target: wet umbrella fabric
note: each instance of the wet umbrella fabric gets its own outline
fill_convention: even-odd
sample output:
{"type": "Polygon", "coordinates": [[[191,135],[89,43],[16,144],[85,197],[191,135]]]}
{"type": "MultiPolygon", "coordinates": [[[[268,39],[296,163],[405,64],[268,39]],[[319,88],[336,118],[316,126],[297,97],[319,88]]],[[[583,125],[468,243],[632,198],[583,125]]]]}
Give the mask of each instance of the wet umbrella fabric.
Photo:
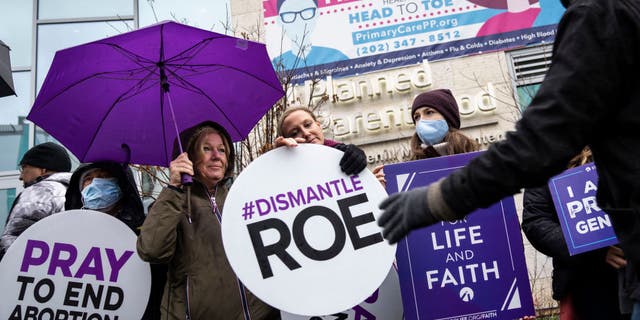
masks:
{"type": "Polygon", "coordinates": [[[3,97],[11,95],[15,95],[15,89],[12,77],[12,70],[10,60],[10,49],[4,42],[0,41],[0,97],[3,97]]]}
{"type": "Polygon", "coordinates": [[[64,145],[83,162],[106,160],[127,163],[167,166],[172,159],[172,147],[178,131],[208,120],[216,122],[226,128],[234,141],[242,140],[260,119],[284,93],[263,44],[207,31],[170,21],[101,40],[58,51],[28,118],[64,145]]]}

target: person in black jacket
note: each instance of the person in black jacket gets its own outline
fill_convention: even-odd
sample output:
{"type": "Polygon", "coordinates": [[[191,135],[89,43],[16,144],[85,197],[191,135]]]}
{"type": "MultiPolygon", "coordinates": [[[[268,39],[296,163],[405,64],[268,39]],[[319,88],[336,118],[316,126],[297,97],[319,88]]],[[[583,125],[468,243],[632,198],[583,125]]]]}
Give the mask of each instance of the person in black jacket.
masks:
{"type": "Polygon", "coordinates": [[[492,145],[486,152],[471,161],[467,166],[428,186],[392,195],[379,205],[383,212],[377,223],[384,227],[383,236],[394,244],[413,230],[445,220],[458,220],[479,208],[487,207],[505,197],[517,193],[523,188],[543,185],[551,177],[563,171],[570,159],[586,146],[590,146],[598,169],[599,183],[597,197],[599,207],[609,214],[615,231],[626,257],[636,266],[640,266],[640,163],[640,92],[640,5],[640,0],[566,0],[562,2],[567,8],[559,24],[553,50],[552,63],[539,90],[516,125],[516,130],[508,133],[505,140],[492,145]]]}
{"type": "Polygon", "coordinates": [[[142,202],[138,194],[137,188],[131,170],[126,166],[114,162],[106,161],[82,165],[76,169],[71,177],[68,188],[66,192],[65,210],[80,209],[89,209],[107,213],[114,216],[123,222],[133,231],[137,233],[145,218],[142,202]],[[113,180],[114,184],[113,192],[107,190],[107,188],[98,188],[94,196],[92,191],[91,200],[85,197],[91,189],[83,190],[95,181],[97,183],[105,182],[102,186],[109,186],[108,180],[113,180]],[[112,193],[109,197],[105,193],[112,193]]]}
{"type": "MultiPolygon", "coordinates": [[[[143,207],[132,172],[128,166],[109,161],[104,161],[83,165],[76,169],[71,177],[66,193],[65,210],[80,209],[88,209],[102,212],[112,215],[127,225],[134,233],[139,234],[139,229],[145,218],[143,207]]],[[[147,320],[160,319],[160,303],[166,278],[166,265],[160,264],[151,264],[151,271],[152,281],[149,302],[142,319],[147,320]]]]}
{"type": "MultiPolygon", "coordinates": [[[[522,229],[532,246],[542,253],[553,258],[553,275],[552,282],[553,298],[559,301],[560,309],[560,319],[608,319],[612,320],[625,319],[621,313],[618,302],[618,279],[616,269],[607,263],[606,259],[609,251],[616,248],[603,248],[571,256],[567,246],[549,188],[545,186],[525,189],[523,200],[523,212],[522,229]]],[[[571,162],[570,167],[581,165],[592,161],[590,151],[586,149],[571,162]]]]}

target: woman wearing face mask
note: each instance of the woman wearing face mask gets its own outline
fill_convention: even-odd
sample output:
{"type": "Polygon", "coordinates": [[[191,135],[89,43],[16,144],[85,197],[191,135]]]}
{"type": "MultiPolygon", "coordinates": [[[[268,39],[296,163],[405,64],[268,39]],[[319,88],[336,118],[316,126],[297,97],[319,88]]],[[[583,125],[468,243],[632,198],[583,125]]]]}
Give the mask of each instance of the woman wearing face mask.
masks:
{"type": "Polygon", "coordinates": [[[416,126],[416,133],[411,137],[410,145],[413,160],[470,152],[479,150],[479,146],[476,141],[466,136],[460,131],[460,117],[458,105],[450,90],[446,89],[436,89],[418,95],[414,100],[412,106],[412,114],[413,120],[416,126]]]}
{"type": "MultiPolygon", "coordinates": [[[[416,126],[416,131],[410,140],[411,160],[417,160],[435,157],[478,151],[479,147],[478,143],[474,140],[464,135],[460,130],[460,118],[459,109],[455,99],[450,90],[446,89],[437,89],[422,93],[416,96],[412,104],[411,112],[413,120],[416,126]]],[[[374,168],[373,172],[381,183],[385,184],[386,182],[384,175],[383,164],[374,168]]]]}
{"type": "Polygon", "coordinates": [[[117,163],[104,161],[88,164],[78,168],[71,177],[66,194],[65,210],[88,209],[103,212],[114,216],[129,226],[133,231],[137,233],[145,218],[143,208],[131,170],[127,167],[117,163]]]}
{"type": "MultiPolygon", "coordinates": [[[[104,161],[84,165],[77,168],[70,179],[69,186],[66,192],[65,210],[80,209],[88,209],[102,212],[114,216],[125,224],[137,234],[145,218],[142,201],[139,196],[134,178],[130,168],[114,162],[104,161]]],[[[155,319],[160,319],[160,303],[165,280],[166,266],[159,265],[151,265],[152,279],[152,286],[148,304],[142,319],[148,320],[155,319]]]]}

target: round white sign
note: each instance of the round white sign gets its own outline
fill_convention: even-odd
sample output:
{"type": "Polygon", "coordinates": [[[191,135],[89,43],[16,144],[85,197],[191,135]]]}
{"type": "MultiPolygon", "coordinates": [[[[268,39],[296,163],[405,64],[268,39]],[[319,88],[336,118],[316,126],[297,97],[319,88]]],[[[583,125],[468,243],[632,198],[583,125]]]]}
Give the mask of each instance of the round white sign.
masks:
{"type": "Polygon", "coordinates": [[[281,320],[357,320],[372,319],[399,320],[403,320],[403,308],[398,275],[396,268],[391,268],[387,276],[381,286],[372,294],[366,299],[358,305],[348,310],[325,316],[304,316],[292,314],[282,311],[281,316],[281,320]]]}
{"type": "Polygon", "coordinates": [[[314,315],[331,314],[351,308],[369,297],[383,282],[395,257],[395,247],[384,240],[376,221],[380,213],[378,205],[388,194],[370,171],[366,169],[356,175],[348,176],[340,171],[339,162],[343,153],[333,148],[312,144],[302,144],[293,148],[281,147],[266,153],[251,163],[236,179],[225,202],[222,223],[222,234],[225,251],[232,268],[248,289],[265,302],[281,310],[300,315],[314,315]]]}
{"type": "Polygon", "coordinates": [[[0,265],[0,319],[141,319],[149,298],[151,278],[149,264],[142,261],[136,253],[136,235],[123,223],[114,217],[100,212],[88,210],[71,210],[52,215],[37,222],[23,232],[8,249],[0,265]]]}

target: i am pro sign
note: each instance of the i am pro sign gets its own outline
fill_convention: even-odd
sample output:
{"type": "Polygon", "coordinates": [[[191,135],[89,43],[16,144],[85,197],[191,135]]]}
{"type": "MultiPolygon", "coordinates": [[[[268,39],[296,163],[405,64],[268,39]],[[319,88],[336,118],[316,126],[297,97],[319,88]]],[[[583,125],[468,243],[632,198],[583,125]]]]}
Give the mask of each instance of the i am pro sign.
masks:
{"type": "Polygon", "coordinates": [[[0,319],[141,319],[149,298],[151,278],[149,264],[141,260],[136,253],[136,235],[123,223],[114,217],[104,213],[88,210],[71,210],[52,215],[37,222],[23,232],[9,248],[0,265],[0,319]]]}
{"type": "MultiPolygon", "coordinates": [[[[508,197],[488,208],[475,211],[462,220],[440,223],[414,231],[398,244],[397,263],[406,320],[423,319],[512,319],[535,315],[524,255],[523,243],[513,197],[508,197]]],[[[446,176],[454,170],[463,166],[481,152],[477,152],[390,165],[385,165],[384,169],[387,181],[387,189],[390,194],[427,185],[446,176]]]]}
{"type": "Polygon", "coordinates": [[[351,308],[368,298],[383,282],[394,260],[395,248],[384,240],[376,221],[380,211],[377,206],[388,195],[372,173],[366,169],[356,175],[348,176],[340,171],[339,162],[343,153],[333,148],[311,144],[302,144],[293,148],[281,147],[266,153],[254,161],[238,176],[228,194],[222,217],[222,234],[225,251],[232,268],[248,289],[265,302],[279,309],[295,314],[312,316],[334,314],[351,308]]]}
{"type": "Polygon", "coordinates": [[[596,197],[598,178],[595,165],[591,163],[570,169],[554,177],[549,180],[549,187],[569,252],[572,255],[608,246],[617,244],[618,242],[609,216],[599,208],[596,202],[596,197]]]}

